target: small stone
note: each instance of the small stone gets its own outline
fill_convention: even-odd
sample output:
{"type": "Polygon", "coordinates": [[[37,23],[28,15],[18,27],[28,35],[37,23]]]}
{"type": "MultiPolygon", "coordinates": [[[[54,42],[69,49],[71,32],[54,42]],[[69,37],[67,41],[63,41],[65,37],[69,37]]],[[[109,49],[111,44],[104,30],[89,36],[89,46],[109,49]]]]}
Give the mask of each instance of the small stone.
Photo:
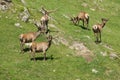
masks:
{"type": "Polygon", "coordinates": [[[91,8],[90,9],[90,10],[95,11],[95,9],[91,8]]]}
{"type": "Polygon", "coordinates": [[[96,74],[97,73],[99,72],[95,69],[92,69],[92,72],[96,74]]]}
{"type": "Polygon", "coordinates": [[[56,70],[53,70],[53,72],[56,72],[56,70]]]}
{"type": "Polygon", "coordinates": [[[14,25],[17,27],[21,28],[23,27],[19,24],[21,23],[15,23],[14,25]]]}
{"type": "Polygon", "coordinates": [[[118,55],[114,53],[111,53],[110,56],[111,59],[118,58],[118,55]]]}
{"type": "Polygon", "coordinates": [[[105,52],[101,52],[99,53],[103,55],[101,56],[107,56],[107,53],[105,52]]]}

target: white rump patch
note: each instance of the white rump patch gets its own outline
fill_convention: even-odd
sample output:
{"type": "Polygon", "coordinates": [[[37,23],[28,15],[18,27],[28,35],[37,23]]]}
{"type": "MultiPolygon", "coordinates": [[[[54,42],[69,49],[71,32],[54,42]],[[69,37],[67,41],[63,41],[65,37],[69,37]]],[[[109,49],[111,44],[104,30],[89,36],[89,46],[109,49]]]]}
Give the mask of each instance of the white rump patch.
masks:
{"type": "Polygon", "coordinates": [[[30,47],[32,46],[32,43],[25,43],[25,46],[30,47]]]}
{"type": "Polygon", "coordinates": [[[95,25],[94,24],[93,29],[97,29],[97,25],[95,25]]]}
{"type": "Polygon", "coordinates": [[[88,18],[89,16],[89,14],[85,14],[85,17],[88,18]]]}

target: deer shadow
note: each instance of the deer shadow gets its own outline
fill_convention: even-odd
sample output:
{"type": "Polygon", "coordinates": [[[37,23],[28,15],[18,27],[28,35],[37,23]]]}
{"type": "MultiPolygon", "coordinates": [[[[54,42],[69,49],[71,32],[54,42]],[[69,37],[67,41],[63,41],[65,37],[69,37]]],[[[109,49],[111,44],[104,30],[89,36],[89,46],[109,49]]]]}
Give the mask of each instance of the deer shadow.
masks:
{"type": "Polygon", "coordinates": [[[96,44],[100,44],[102,41],[94,41],[96,44]]]}
{"type": "Polygon", "coordinates": [[[23,50],[24,54],[25,52],[29,52],[30,50],[30,48],[24,48],[23,50]]]}
{"type": "MultiPolygon", "coordinates": [[[[60,58],[54,58],[53,55],[48,56],[50,57],[46,57],[46,61],[47,60],[59,59],[60,58]]],[[[40,60],[38,61],[43,61],[44,59],[44,57],[35,57],[35,60],[37,61],[40,60]]],[[[29,59],[32,60],[34,60],[34,58],[29,59]]]]}
{"type": "Polygon", "coordinates": [[[86,27],[81,25],[76,25],[79,27],[85,30],[89,30],[90,32],[90,29],[86,27]]]}

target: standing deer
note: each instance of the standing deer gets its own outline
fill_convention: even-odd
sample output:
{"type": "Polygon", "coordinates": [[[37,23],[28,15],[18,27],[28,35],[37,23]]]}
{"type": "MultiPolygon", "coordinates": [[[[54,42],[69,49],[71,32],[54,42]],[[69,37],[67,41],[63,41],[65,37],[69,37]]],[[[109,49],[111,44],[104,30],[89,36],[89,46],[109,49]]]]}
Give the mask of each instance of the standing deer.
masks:
{"type": "Polygon", "coordinates": [[[92,29],[96,38],[96,42],[101,42],[101,31],[102,29],[105,25],[108,20],[109,19],[102,18],[101,21],[102,19],[102,23],[100,24],[93,25],[92,29]]]}
{"type": "Polygon", "coordinates": [[[23,34],[22,33],[19,37],[20,42],[21,52],[23,52],[23,45],[24,47],[25,43],[29,43],[32,42],[40,35],[41,31],[39,30],[36,32],[31,32],[23,34]]]}
{"type": "Polygon", "coordinates": [[[32,42],[30,49],[31,49],[31,54],[33,58],[34,62],[35,60],[35,52],[43,52],[44,54],[44,60],[46,60],[46,52],[49,48],[51,45],[52,40],[52,36],[50,34],[48,38],[47,37],[48,41],[46,42],[32,42]]]}
{"type": "Polygon", "coordinates": [[[87,29],[88,28],[89,20],[89,14],[85,12],[81,12],[75,17],[71,18],[71,22],[72,20],[73,24],[77,25],[76,24],[80,25],[79,24],[80,19],[83,23],[83,27],[84,25],[84,21],[87,25],[87,29]]]}
{"type": "Polygon", "coordinates": [[[43,15],[43,17],[42,15],[40,22],[41,20],[41,25],[45,25],[47,28],[48,31],[48,24],[49,18],[49,14],[56,11],[57,9],[49,11],[47,11],[43,6],[41,10],[41,11],[43,15]]]}

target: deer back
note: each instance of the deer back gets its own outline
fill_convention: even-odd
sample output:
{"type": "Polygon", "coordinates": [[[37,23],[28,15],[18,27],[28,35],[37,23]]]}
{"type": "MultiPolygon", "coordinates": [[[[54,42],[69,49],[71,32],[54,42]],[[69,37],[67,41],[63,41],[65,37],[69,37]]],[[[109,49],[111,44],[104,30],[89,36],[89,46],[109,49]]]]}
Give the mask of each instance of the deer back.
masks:
{"type": "Polygon", "coordinates": [[[36,42],[33,42],[31,48],[32,49],[34,50],[35,48],[35,51],[41,51],[42,52],[47,50],[48,48],[48,43],[46,42],[38,42],[40,43],[36,42]]]}
{"type": "Polygon", "coordinates": [[[78,18],[82,20],[90,18],[89,17],[89,15],[85,12],[80,12],[78,16],[78,18]]]}

